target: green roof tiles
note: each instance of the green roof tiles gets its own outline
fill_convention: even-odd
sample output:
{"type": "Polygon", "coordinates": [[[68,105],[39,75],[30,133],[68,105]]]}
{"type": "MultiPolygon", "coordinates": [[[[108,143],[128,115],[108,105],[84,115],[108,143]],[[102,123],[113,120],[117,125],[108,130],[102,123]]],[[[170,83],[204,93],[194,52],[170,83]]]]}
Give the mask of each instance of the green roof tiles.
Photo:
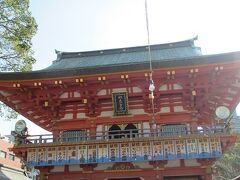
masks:
{"type": "MultiPolygon", "coordinates": [[[[149,70],[148,46],[135,47],[114,49],[95,51],[79,52],[61,52],[57,51],[57,60],[55,60],[51,66],[41,70],[28,72],[0,72],[0,81],[15,80],[41,79],[62,77],[66,77],[88,75],[107,73],[111,73],[141,70],[149,70]]],[[[220,54],[206,55],[201,55],[201,49],[194,46],[194,38],[189,40],[172,43],[155,45],[151,45],[152,65],[153,69],[192,66],[205,65],[219,63],[231,63],[236,61],[240,61],[240,52],[233,52],[220,54]]]]}
{"type": "MultiPolygon", "coordinates": [[[[53,62],[53,64],[45,69],[44,70],[70,69],[74,68],[95,67],[110,66],[114,66],[126,64],[136,64],[150,61],[149,60],[148,55],[148,46],[138,46],[140,47],[123,48],[119,49],[103,50],[98,51],[78,52],[71,53],[61,52],[57,51],[58,59],[53,62]]],[[[194,46],[193,39],[190,40],[173,43],[155,45],[151,45],[151,51],[152,61],[164,61],[171,60],[176,59],[174,60],[190,57],[195,57],[201,55],[201,51],[200,48],[194,46]]]]}

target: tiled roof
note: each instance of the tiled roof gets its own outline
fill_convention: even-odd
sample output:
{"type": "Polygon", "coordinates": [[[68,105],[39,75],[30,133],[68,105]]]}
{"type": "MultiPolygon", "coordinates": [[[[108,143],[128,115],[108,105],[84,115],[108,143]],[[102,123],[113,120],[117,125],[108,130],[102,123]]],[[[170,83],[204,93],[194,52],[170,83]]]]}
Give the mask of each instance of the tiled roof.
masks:
{"type": "MultiPolygon", "coordinates": [[[[58,58],[53,63],[53,64],[45,69],[43,70],[47,70],[68,69],[77,68],[105,66],[129,64],[136,64],[150,61],[149,60],[148,55],[148,46],[140,46],[136,47],[124,48],[115,49],[94,51],[82,52],[62,52],[56,51],[58,58]]],[[[152,61],[159,61],[176,60],[191,57],[195,57],[201,55],[201,51],[200,48],[194,46],[194,39],[172,43],[153,45],[151,45],[151,51],[152,61]]]]}
{"type": "MultiPolygon", "coordinates": [[[[44,79],[49,78],[64,77],[88,75],[107,73],[111,73],[131,71],[142,70],[149,70],[148,46],[141,46],[137,47],[123,48],[97,51],[77,52],[61,52],[57,51],[58,59],[54,61],[52,65],[42,70],[26,72],[0,72],[0,81],[17,80],[44,79]]],[[[151,45],[152,65],[153,69],[164,68],[205,65],[210,64],[232,62],[240,61],[240,52],[234,52],[209,55],[202,55],[200,48],[194,46],[194,38],[189,40],[172,43],[155,45],[151,45]]]]}

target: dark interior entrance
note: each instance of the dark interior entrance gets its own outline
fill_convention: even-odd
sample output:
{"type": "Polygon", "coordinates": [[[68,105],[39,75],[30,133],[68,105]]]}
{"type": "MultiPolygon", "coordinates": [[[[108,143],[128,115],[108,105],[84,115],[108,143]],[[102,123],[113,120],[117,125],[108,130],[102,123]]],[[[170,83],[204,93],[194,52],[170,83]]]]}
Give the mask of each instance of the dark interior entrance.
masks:
{"type": "Polygon", "coordinates": [[[109,139],[116,139],[121,138],[121,128],[117,125],[116,124],[112,125],[109,129],[109,134],[108,132],[109,136],[109,139]]]}
{"type": "Polygon", "coordinates": [[[135,125],[132,124],[128,124],[125,128],[123,132],[121,133],[123,133],[125,137],[129,138],[132,137],[130,138],[135,138],[137,136],[138,132],[138,131],[135,125]]]}
{"type": "Polygon", "coordinates": [[[133,138],[137,137],[138,131],[137,127],[133,124],[128,124],[125,128],[124,130],[120,130],[122,129],[117,125],[116,124],[112,125],[109,129],[108,136],[109,134],[109,139],[127,138],[133,138]]]}

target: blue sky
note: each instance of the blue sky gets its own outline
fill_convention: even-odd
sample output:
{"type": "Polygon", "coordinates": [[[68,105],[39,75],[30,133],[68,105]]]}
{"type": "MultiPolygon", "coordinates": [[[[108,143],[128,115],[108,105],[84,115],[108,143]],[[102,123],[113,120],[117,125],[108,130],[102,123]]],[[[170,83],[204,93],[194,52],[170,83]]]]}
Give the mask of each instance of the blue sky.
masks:
{"type": "MultiPolygon", "coordinates": [[[[63,51],[83,51],[125,47],[143,45],[147,43],[147,34],[146,29],[144,0],[50,0],[43,0],[39,1],[35,0],[30,0],[30,9],[38,24],[38,31],[32,42],[37,62],[34,66],[34,70],[42,69],[50,65],[56,58],[55,49],[63,51]]],[[[221,53],[235,51],[240,51],[240,28],[239,21],[240,13],[239,9],[240,5],[240,1],[236,0],[148,0],[149,23],[150,33],[150,42],[153,44],[171,42],[193,38],[194,36],[198,35],[199,39],[195,44],[201,47],[204,54],[208,54],[221,53]]],[[[3,134],[7,134],[13,126],[14,122],[4,122],[4,130],[0,131],[3,134]]],[[[32,127],[30,133],[39,134],[45,132],[40,130],[29,122],[26,123],[32,127]]]]}
{"type": "MultiPolygon", "coordinates": [[[[133,46],[147,44],[145,17],[144,0],[64,0],[38,1],[32,0],[30,6],[33,15],[36,19],[38,26],[38,32],[33,41],[35,55],[37,62],[33,69],[41,69],[51,64],[52,60],[56,58],[54,51],[56,49],[63,51],[81,51],[133,46]]],[[[198,35],[199,37],[198,45],[202,47],[203,53],[208,54],[235,51],[240,50],[240,38],[239,34],[240,30],[239,22],[240,12],[238,8],[240,3],[238,0],[180,0],[148,0],[150,35],[151,43],[163,43],[188,39],[198,35]]]]}

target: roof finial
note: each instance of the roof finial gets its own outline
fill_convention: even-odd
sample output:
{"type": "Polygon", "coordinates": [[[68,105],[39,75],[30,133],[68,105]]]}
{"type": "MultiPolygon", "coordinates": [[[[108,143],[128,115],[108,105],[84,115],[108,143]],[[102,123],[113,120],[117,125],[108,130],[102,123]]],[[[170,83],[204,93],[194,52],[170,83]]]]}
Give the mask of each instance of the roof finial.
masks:
{"type": "Polygon", "coordinates": [[[55,53],[57,54],[57,60],[60,60],[62,56],[62,52],[55,49],[55,53]]]}
{"type": "Polygon", "coordinates": [[[192,39],[194,40],[198,40],[198,35],[197,35],[192,39]]]}

